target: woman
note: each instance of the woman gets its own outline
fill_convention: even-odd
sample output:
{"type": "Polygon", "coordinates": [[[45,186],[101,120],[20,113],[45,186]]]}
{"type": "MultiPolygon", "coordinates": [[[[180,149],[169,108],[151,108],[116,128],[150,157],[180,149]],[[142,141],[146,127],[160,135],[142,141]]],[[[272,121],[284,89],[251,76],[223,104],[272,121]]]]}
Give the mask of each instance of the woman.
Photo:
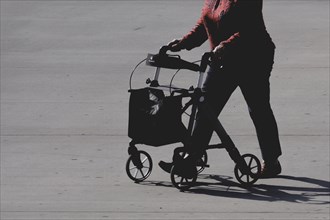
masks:
{"type": "MultiPolygon", "coordinates": [[[[201,45],[209,39],[210,46],[215,58],[213,60],[205,81],[203,88],[206,92],[206,97],[216,114],[219,114],[235,89],[239,87],[247,103],[250,115],[255,126],[262,155],[264,161],[262,169],[262,177],[274,177],[281,173],[281,168],[278,158],[281,154],[281,149],[279,139],[277,125],[270,104],[270,96],[269,79],[273,64],[275,46],[266,30],[262,13],[262,0],[205,0],[204,6],[202,10],[202,14],[196,25],[191,32],[184,36],[183,38],[174,40],[168,44],[171,51],[176,52],[183,49],[190,50],[201,45]],[[221,62],[222,68],[220,68],[219,62],[221,62]]],[[[208,144],[212,135],[213,130],[209,125],[206,118],[199,116],[193,133],[193,147],[197,150],[208,144]]],[[[172,164],[161,161],[159,165],[167,172],[170,170],[172,164]]]]}

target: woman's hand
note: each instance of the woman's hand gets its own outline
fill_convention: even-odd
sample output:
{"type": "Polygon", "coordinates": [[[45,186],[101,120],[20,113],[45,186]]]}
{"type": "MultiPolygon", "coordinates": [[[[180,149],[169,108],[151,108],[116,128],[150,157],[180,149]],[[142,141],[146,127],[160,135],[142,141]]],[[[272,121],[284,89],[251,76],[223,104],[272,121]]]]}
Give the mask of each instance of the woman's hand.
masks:
{"type": "Polygon", "coordinates": [[[176,39],[172,40],[171,42],[169,42],[167,46],[168,46],[170,51],[175,52],[177,52],[181,50],[182,49],[180,43],[181,39],[176,39]]]}
{"type": "Polygon", "coordinates": [[[222,60],[224,58],[225,50],[225,45],[224,43],[220,43],[218,46],[213,49],[214,58],[217,60],[222,60]]]}

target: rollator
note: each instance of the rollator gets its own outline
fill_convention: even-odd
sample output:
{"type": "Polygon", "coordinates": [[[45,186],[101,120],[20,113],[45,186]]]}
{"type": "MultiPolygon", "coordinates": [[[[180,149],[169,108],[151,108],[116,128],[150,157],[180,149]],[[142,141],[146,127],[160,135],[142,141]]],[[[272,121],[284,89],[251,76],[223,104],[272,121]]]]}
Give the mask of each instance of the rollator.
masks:
{"type": "Polygon", "coordinates": [[[225,149],[235,164],[234,173],[237,180],[245,187],[250,187],[258,180],[261,172],[261,165],[259,160],[254,154],[247,154],[241,155],[230,137],[208,104],[202,86],[205,72],[212,58],[213,53],[209,52],[203,54],[202,58],[199,65],[194,62],[190,62],[183,60],[180,56],[167,54],[169,47],[165,46],[160,49],[158,54],[150,54],[134,68],[130,78],[130,88],[133,74],[139,65],[145,61],[147,66],[155,67],[156,69],[153,80],[147,79],[148,86],[140,89],[130,89],[128,136],[132,139],[129,145],[128,151],[129,157],[126,164],[126,171],[129,178],[136,182],[141,182],[145,180],[150,176],[153,166],[152,158],[146,151],[138,150],[137,146],[142,144],[150,146],[157,147],[177,143],[182,143],[183,147],[175,148],[173,159],[173,165],[170,174],[172,184],[181,191],[187,190],[195,185],[199,173],[209,166],[207,152],[210,149],[225,149]],[[192,135],[197,113],[206,115],[210,125],[219,138],[222,143],[208,145],[199,152],[193,152],[188,143],[191,143],[192,135]],[[160,72],[162,68],[179,70],[184,69],[199,73],[197,87],[183,88],[161,85],[159,81],[160,72]],[[186,113],[188,109],[191,110],[187,126],[182,121],[182,115],[186,113]],[[164,95],[167,90],[171,91],[169,95],[164,95]],[[183,99],[186,101],[184,105],[182,103],[183,99]]]}

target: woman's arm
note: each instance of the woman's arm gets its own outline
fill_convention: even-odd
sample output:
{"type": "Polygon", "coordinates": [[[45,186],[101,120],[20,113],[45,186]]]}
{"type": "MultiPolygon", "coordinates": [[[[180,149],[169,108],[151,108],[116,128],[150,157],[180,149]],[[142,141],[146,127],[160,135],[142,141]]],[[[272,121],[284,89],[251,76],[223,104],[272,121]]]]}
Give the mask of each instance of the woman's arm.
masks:
{"type": "Polygon", "coordinates": [[[202,10],[201,16],[194,27],[190,32],[180,39],[176,39],[171,42],[168,44],[171,48],[172,51],[178,51],[182,49],[185,49],[190,50],[194,48],[202,45],[208,38],[207,32],[204,25],[203,17],[205,13],[206,2],[205,0],[204,6],[202,10]]]}
{"type": "Polygon", "coordinates": [[[196,47],[198,47],[202,45],[208,38],[208,36],[206,30],[204,26],[203,18],[201,17],[198,21],[194,28],[186,35],[180,40],[179,45],[184,49],[190,50],[196,47]]]}

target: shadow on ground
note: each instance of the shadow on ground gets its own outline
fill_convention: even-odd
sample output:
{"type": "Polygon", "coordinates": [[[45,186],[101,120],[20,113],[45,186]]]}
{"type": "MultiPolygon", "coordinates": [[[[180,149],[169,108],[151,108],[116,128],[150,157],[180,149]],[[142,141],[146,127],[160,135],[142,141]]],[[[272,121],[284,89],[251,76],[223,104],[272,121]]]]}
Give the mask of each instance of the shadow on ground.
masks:
{"type": "MultiPolygon", "coordinates": [[[[326,205],[330,205],[330,182],[324,180],[320,180],[307,177],[298,177],[282,175],[278,177],[276,182],[282,182],[278,179],[283,179],[283,185],[276,185],[256,184],[250,188],[244,188],[238,183],[232,180],[234,178],[227,176],[202,174],[198,176],[197,184],[185,193],[200,194],[223,197],[244,199],[251,200],[270,201],[268,202],[277,201],[284,201],[296,203],[302,203],[326,205]]],[[[168,187],[173,187],[171,182],[146,181],[139,184],[146,185],[168,187]]]]}

